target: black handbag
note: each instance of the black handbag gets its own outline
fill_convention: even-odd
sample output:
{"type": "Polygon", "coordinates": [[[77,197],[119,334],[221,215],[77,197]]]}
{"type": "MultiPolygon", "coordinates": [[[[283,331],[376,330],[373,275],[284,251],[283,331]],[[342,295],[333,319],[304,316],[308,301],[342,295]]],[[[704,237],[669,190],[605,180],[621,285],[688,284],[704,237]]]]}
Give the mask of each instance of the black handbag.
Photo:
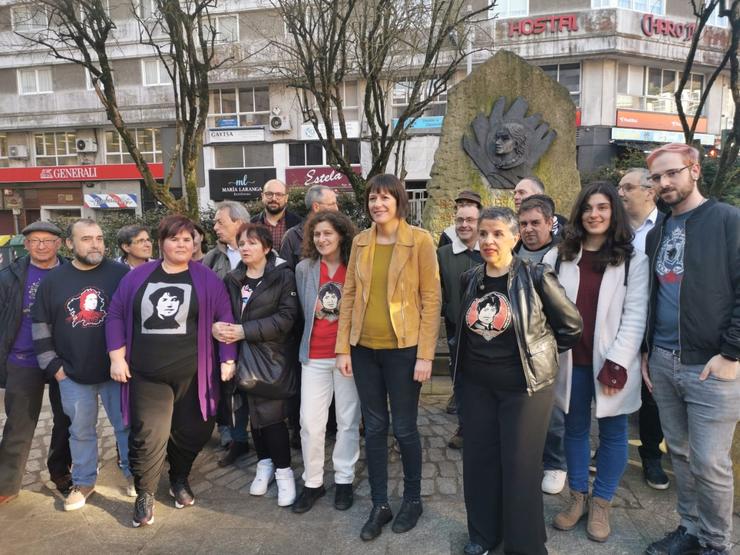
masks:
{"type": "Polygon", "coordinates": [[[236,385],[239,390],[251,395],[271,399],[287,399],[293,397],[297,392],[297,379],[295,370],[284,357],[274,358],[271,350],[262,344],[251,344],[242,346],[243,351],[240,356],[235,377],[236,385]]]}

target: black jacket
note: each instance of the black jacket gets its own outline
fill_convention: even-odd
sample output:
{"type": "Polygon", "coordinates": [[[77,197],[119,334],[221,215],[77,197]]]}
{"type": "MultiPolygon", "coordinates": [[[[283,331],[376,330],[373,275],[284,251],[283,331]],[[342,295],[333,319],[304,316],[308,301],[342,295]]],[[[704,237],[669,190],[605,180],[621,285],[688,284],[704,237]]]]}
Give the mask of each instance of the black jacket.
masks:
{"type": "Polygon", "coordinates": [[[304,223],[302,222],[287,230],[283,238],[282,243],[279,249],[279,254],[280,258],[284,259],[290,268],[294,270],[297,265],[302,259],[302,246],[304,235],[304,223]]]}
{"type": "MultiPolygon", "coordinates": [[[[512,309],[513,322],[519,348],[519,352],[527,386],[527,391],[530,395],[554,383],[559,368],[558,353],[572,348],[578,341],[582,332],[582,320],[577,308],[567,297],[551,267],[545,264],[534,265],[514,257],[508,277],[508,294],[512,309]]],[[[468,306],[473,300],[482,284],[486,264],[481,264],[462,274],[461,283],[463,292],[462,307],[468,306]]],[[[456,351],[454,359],[455,373],[458,369],[459,355],[464,343],[464,310],[461,310],[455,343],[456,351]]]]}
{"type": "MultiPolygon", "coordinates": [[[[264,364],[271,364],[270,370],[275,373],[290,372],[297,374],[292,383],[297,385],[298,361],[298,336],[295,330],[300,310],[293,271],[283,262],[276,264],[276,256],[270,251],[262,281],[257,286],[242,313],[241,288],[246,269],[242,262],[234,271],[228,274],[225,279],[236,321],[241,323],[245,334],[245,339],[240,342],[237,367],[264,364]]],[[[287,404],[285,400],[269,399],[248,394],[249,412],[254,428],[262,428],[281,421],[287,417],[287,404]]]]}
{"type": "MultiPolygon", "coordinates": [[[[719,353],[740,359],[740,209],[710,199],[694,210],[685,223],[684,271],[679,292],[679,337],[681,362],[685,364],[704,364],[711,358],[719,353]]],[[[665,225],[672,216],[668,215],[658,221],[646,238],[646,249],[650,262],[650,300],[644,349],[648,351],[653,347],[657,293],[655,264],[665,225]]]]}
{"type": "MultiPolygon", "coordinates": [[[[5,387],[7,372],[7,359],[22,322],[22,308],[25,284],[30,260],[30,256],[23,256],[0,271],[0,388],[5,387]]],[[[60,265],[66,262],[62,257],[58,257],[60,265]]]]}

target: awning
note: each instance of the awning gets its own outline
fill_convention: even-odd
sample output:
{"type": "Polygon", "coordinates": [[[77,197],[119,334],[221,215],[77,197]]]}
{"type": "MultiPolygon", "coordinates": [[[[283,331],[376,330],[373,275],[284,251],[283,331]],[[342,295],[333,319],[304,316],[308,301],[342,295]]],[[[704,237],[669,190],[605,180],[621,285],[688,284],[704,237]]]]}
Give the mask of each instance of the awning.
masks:
{"type": "Polygon", "coordinates": [[[84,194],[84,206],[88,208],[107,209],[131,209],[137,207],[137,196],[134,194],[97,193],[99,194],[84,194]]]}

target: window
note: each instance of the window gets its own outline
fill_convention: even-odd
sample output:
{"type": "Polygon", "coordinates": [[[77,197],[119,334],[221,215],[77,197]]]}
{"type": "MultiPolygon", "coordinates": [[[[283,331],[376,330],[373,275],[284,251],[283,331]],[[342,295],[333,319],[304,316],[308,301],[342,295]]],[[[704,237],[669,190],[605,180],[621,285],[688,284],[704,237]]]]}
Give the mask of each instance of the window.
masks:
{"type": "Polygon", "coordinates": [[[274,158],[272,144],[256,144],[252,145],[226,145],[214,147],[215,161],[216,168],[240,168],[263,167],[272,167],[274,158]]]}
{"type": "MultiPolygon", "coordinates": [[[[293,143],[289,144],[289,166],[323,166],[330,165],[327,154],[319,142],[310,142],[308,143],[293,143]]],[[[347,153],[350,164],[360,164],[360,140],[349,140],[347,153]]],[[[340,144],[340,148],[344,152],[344,147],[340,144]]]]}
{"type": "Polygon", "coordinates": [[[19,94],[24,95],[52,93],[52,73],[51,68],[28,68],[18,70],[18,78],[19,94]]]}
{"type": "Polygon", "coordinates": [[[34,138],[36,161],[37,166],[77,165],[78,161],[76,149],[76,138],[74,133],[68,132],[49,132],[47,133],[38,133],[34,134],[34,138]]]}
{"type": "Polygon", "coordinates": [[[143,20],[148,20],[157,19],[159,16],[159,12],[157,8],[157,0],[139,0],[138,6],[138,10],[139,17],[143,20]]]}
{"type": "Polygon", "coordinates": [[[158,86],[171,84],[171,82],[165,66],[161,59],[157,58],[151,59],[142,60],[143,86],[158,86]]]}
{"type": "MultiPolygon", "coordinates": [[[[340,86],[340,96],[342,104],[342,109],[345,121],[359,121],[359,116],[358,85],[358,81],[350,81],[348,82],[343,82],[340,86]]],[[[332,122],[338,122],[337,112],[336,108],[332,108],[332,122]]],[[[314,102],[314,110],[318,112],[315,101],[314,102]]]]}
{"type": "MultiPolygon", "coordinates": [[[[670,113],[676,113],[677,109],[674,95],[681,79],[682,73],[674,70],[637,66],[626,64],[619,64],[617,75],[617,108],[634,109],[639,110],[670,113]]],[[[685,111],[690,114],[696,111],[704,86],[704,75],[692,73],[683,91],[683,101],[685,111]]]]}
{"type": "Polygon", "coordinates": [[[48,27],[48,14],[45,7],[36,5],[23,5],[21,6],[13,6],[11,11],[12,13],[12,27],[13,31],[24,33],[34,33],[46,30],[48,27]]]}
{"type": "Polygon", "coordinates": [[[496,16],[500,19],[527,16],[529,13],[529,0],[497,0],[494,6],[489,9],[489,11],[492,16],[496,16]]]}
{"type": "MultiPolygon", "coordinates": [[[[162,162],[162,149],[160,137],[160,129],[155,128],[132,129],[130,132],[133,136],[136,144],[146,162],[151,163],[162,162]]],[[[119,134],[116,130],[108,130],[105,132],[106,152],[106,163],[111,164],[133,163],[133,160],[128,151],[119,134]]]]}
{"type": "MultiPolygon", "coordinates": [[[[393,114],[393,118],[399,118],[402,113],[406,110],[413,88],[414,82],[399,82],[394,85],[392,98],[393,114]]],[[[444,116],[446,112],[447,94],[446,89],[430,102],[420,117],[427,117],[444,116]]],[[[433,81],[428,81],[421,86],[420,101],[426,99],[432,93],[433,81]]]]}
{"type": "MultiPolygon", "coordinates": [[[[719,16],[719,12],[722,5],[721,1],[715,8],[708,19],[707,24],[709,25],[726,28],[729,26],[728,19],[726,16],[722,17],[719,16]]],[[[710,1],[706,0],[705,5],[710,1]]]]}
{"type": "Polygon", "coordinates": [[[591,6],[593,9],[604,8],[619,8],[632,10],[640,12],[651,13],[657,15],[665,15],[665,4],[666,0],[591,0],[591,6]]]}
{"type": "Polygon", "coordinates": [[[550,77],[568,89],[571,99],[576,106],[580,106],[580,64],[561,64],[541,66],[541,69],[550,77]]]}
{"type": "Polygon", "coordinates": [[[8,167],[9,165],[8,151],[7,142],[7,134],[3,133],[0,133],[0,167],[8,167]]]}
{"type": "Polygon", "coordinates": [[[102,0],[99,2],[88,2],[80,4],[80,20],[84,22],[91,15],[97,19],[100,14],[99,10],[102,8],[104,16],[110,18],[111,13],[110,10],[110,0],[102,0]]]}
{"type": "Polygon", "coordinates": [[[212,23],[213,28],[216,34],[216,42],[222,43],[233,42],[238,42],[239,38],[239,32],[238,17],[235,15],[224,15],[222,16],[214,16],[212,23]]]}
{"type": "Polygon", "coordinates": [[[210,96],[210,106],[209,127],[241,127],[262,125],[266,126],[269,120],[270,112],[269,91],[267,87],[250,87],[246,88],[212,90],[210,96]]]}

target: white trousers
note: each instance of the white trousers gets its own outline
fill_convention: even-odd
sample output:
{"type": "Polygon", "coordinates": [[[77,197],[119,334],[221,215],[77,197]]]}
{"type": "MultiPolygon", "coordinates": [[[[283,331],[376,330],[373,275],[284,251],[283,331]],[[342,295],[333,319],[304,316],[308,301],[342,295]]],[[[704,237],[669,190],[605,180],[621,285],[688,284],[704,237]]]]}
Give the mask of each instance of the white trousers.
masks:
{"type": "Polygon", "coordinates": [[[307,487],[317,488],[323,485],[323,479],[325,455],[325,436],[329,409],[334,396],[337,427],[336,440],[332,456],[336,484],[351,484],[354,479],[354,468],[360,453],[359,439],[360,405],[354,378],[343,376],[336,368],[336,359],[310,359],[307,364],[302,364],[300,417],[302,449],[305,470],[302,477],[307,487]]]}

